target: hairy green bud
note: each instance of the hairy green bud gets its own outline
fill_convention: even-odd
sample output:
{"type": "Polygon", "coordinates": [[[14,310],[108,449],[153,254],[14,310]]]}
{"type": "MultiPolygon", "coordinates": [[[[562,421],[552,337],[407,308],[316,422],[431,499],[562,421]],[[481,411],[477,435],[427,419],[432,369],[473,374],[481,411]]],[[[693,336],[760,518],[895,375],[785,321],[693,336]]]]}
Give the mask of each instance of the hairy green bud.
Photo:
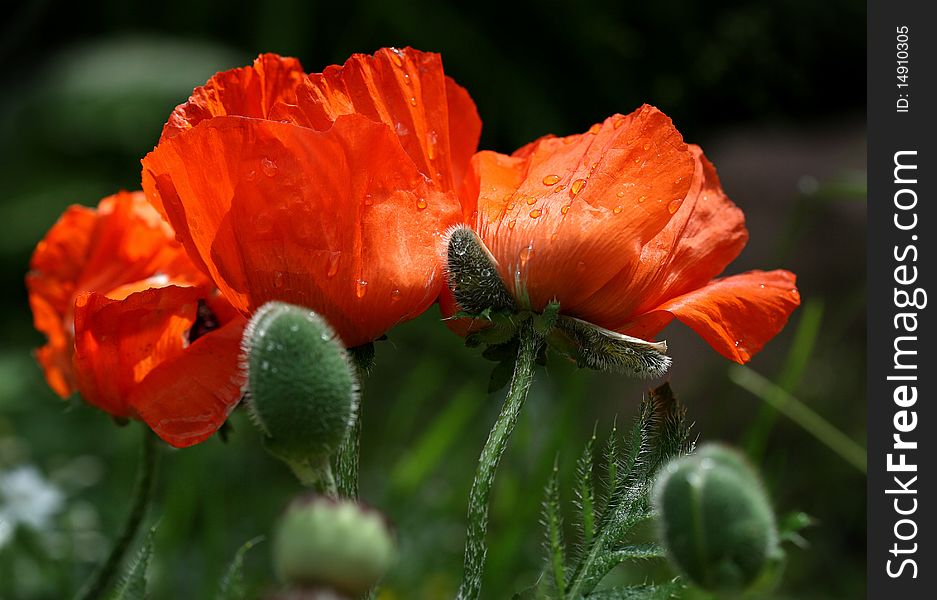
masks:
{"type": "Polygon", "coordinates": [[[290,586],[314,588],[330,588],[352,597],[360,595],[375,585],[383,576],[393,561],[396,553],[395,543],[384,518],[380,513],[348,500],[334,500],[318,496],[310,496],[294,501],[278,524],[273,541],[274,566],[279,577],[290,586]]]}
{"type": "Polygon", "coordinates": [[[345,437],[354,420],[358,404],[358,386],[353,368],[341,341],[326,321],[318,314],[308,309],[280,302],[269,302],[258,310],[247,327],[243,339],[244,365],[247,372],[246,393],[248,406],[252,419],[265,436],[265,445],[269,451],[289,464],[300,474],[297,465],[317,466],[326,463],[345,437]]]}
{"type": "Polygon", "coordinates": [[[722,445],[708,444],[701,447],[695,454],[675,459],[663,468],[654,488],[653,501],[660,520],[660,534],[670,560],[696,584],[704,589],[724,594],[738,593],[749,589],[777,564],[782,555],[774,514],[766,494],[756,472],[740,454],[722,445]]]}
{"type": "Polygon", "coordinates": [[[480,314],[485,311],[516,310],[516,304],[500,277],[495,259],[473,230],[465,226],[457,226],[448,232],[446,250],[447,277],[449,286],[460,308],[469,313],[480,314]]]}

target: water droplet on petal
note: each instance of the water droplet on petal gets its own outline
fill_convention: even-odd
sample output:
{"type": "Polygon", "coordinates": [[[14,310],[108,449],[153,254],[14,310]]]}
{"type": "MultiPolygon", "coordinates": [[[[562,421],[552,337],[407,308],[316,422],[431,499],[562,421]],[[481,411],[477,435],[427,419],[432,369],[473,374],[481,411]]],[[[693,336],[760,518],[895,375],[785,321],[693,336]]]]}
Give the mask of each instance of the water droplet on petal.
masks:
{"type": "Polygon", "coordinates": [[[430,131],[426,133],[427,151],[427,155],[430,160],[434,160],[436,155],[436,146],[438,141],[438,137],[436,131],[430,131]]]}
{"type": "Polygon", "coordinates": [[[763,283],[759,285],[760,289],[765,289],[766,287],[767,286],[763,283]]]}
{"type": "Polygon", "coordinates": [[[638,198],[638,202],[641,203],[642,203],[646,200],[647,196],[646,195],[642,195],[638,198]]]}
{"type": "Polygon", "coordinates": [[[512,202],[507,205],[507,211],[512,211],[515,209],[516,205],[514,202],[512,202]]]}
{"type": "Polygon", "coordinates": [[[508,228],[513,230],[516,224],[516,219],[512,219],[508,224],[508,228]]]}
{"type": "Polygon", "coordinates": [[[409,135],[409,129],[401,122],[397,122],[395,126],[395,131],[398,136],[403,137],[409,135]]]}
{"type": "Polygon", "coordinates": [[[525,269],[534,252],[532,244],[521,250],[519,254],[519,268],[525,269]]]}
{"type": "Polygon", "coordinates": [[[266,157],[261,160],[261,169],[264,174],[268,177],[273,177],[276,175],[278,168],[274,161],[266,157]]]}
{"type": "Polygon", "coordinates": [[[391,59],[397,67],[403,67],[403,53],[400,49],[396,48],[391,48],[391,59]]]}
{"type": "Polygon", "coordinates": [[[339,260],[341,255],[341,251],[334,251],[329,253],[328,264],[327,277],[332,278],[337,274],[339,267],[339,260]]]}
{"type": "Polygon", "coordinates": [[[567,214],[570,208],[570,205],[563,205],[561,209],[561,213],[565,215],[566,214],[567,214]]]}
{"type": "Polygon", "coordinates": [[[616,195],[618,198],[622,198],[625,195],[623,191],[619,191],[616,195]]]}
{"type": "Polygon", "coordinates": [[[407,86],[411,86],[412,84],[411,78],[409,74],[408,73],[404,73],[403,77],[404,81],[407,86]]]}
{"type": "Polygon", "coordinates": [[[566,185],[564,184],[562,184],[553,189],[554,193],[559,193],[566,189],[566,185]]]}
{"type": "Polygon", "coordinates": [[[556,240],[558,237],[558,233],[553,233],[551,236],[551,242],[556,240]]]}
{"type": "Polygon", "coordinates": [[[401,297],[401,291],[398,289],[394,289],[391,293],[391,301],[393,302],[397,302],[401,297]]]}
{"type": "Polygon", "coordinates": [[[364,200],[364,205],[367,206],[372,206],[373,204],[373,199],[371,194],[366,194],[364,200]]]}
{"type": "Polygon", "coordinates": [[[530,210],[529,216],[532,218],[537,218],[541,216],[542,214],[542,210],[538,208],[531,211],[530,210]]]}
{"type": "Polygon", "coordinates": [[[361,280],[359,279],[356,283],[356,296],[360,299],[364,297],[366,293],[367,289],[368,282],[365,280],[361,280]]]}
{"type": "Polygon", "coordinates": [[[417,206],[418,210],[422,210],[426,208],[427,204],[424,198],[420,198],[417,203],[417,206]]]}
{"type": "Polygon", "coordinates": [[[417,106],[417,101],[415,97],[413,96],[411,96],[409,101],[410,105],[414,107],[417,106]]]}
{"type": "Polygon", "coordinates": [[[646,151],[648,151],[650,148],[650,143],[645,143],[643,146],[643,150],[646,151]]]}
{"type": "Polygon", "coordinates": [[[619,214],[623,211],[623,207],[622,205],[618,205],[613,209],[613,213],[615,214],[619,214]]]}
{"type": "Polygon", "coordinates": [[[548,175],[543,178],[543,184],[547,186],[552,186],[559,182],[561,178],[557,175],[553,174],[552,175],[548,175]]]}
{"type": "Polygon", "coordinates": [[[537,202],[539,198],[535,196],[530,196],[532,197],[527,198],[526,202],[528,205],[532,205],[536,203],[537,202]]]}
{"type": "Polygon", "coordinates": [[[585,179],[576,179],[572,184],[571,188],[571,192],[574,196],[580,193],[587,183],[585,179]]]}
{"type": "Polygon", "coordinates": [[[683,202],[683,198],[677,198],[673,200],[668,204],[668,210],[670,214],[675,214],[682,204],[683,202]]]}

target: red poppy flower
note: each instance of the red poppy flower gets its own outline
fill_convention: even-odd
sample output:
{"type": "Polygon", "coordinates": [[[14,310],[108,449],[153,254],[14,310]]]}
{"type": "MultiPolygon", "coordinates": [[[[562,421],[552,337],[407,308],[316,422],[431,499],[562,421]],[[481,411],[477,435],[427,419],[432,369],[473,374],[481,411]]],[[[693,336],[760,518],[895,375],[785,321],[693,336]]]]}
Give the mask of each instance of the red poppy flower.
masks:
{"type": "Polygon", "coordinates": [[[241,395],[237,375],[238,345],[245,320],[215,294],[207,278],[194,266],[168,226],[141,193],[122,192],[102,200],[96,209],[71,206],[36,247],[26,281],[36,328],[45,334],[49,342],[36,352],[51,387],[63,398],[78,390],[85,401],[118,418],[141,418],[161,437],[174,446],[186,446],[205,440],[222,424],[241,395]]]}
{"type": "MultiPolygon", "coordinates": [[[[782,328],[792,310],[800,303],[794,275],[787,271],[755,271],[714,280],[741,251],[748,239],[743,213],[723,193],[715,170],[698,147],[687,145],[666,115],[646,105],[628,116],[616,115],[592,127],[587,133],[561,138],[549,136],[525,146],[510,156],[482,151],[472,161],[473,172],[466,182],[467,195],[478,197],[475,230],[493,255],[502,281],[521,307],[541,310],[553,299],[559,300],[561,313],[618,333],[649,340],[675,317],[693,329],[723,356],[743,364],[782,328]]],[[[443,312],[454,313],[450,296],[443,312]]]]}
{"type": "Polygon", "coordinates": [[[310,307],[325,316],[349,348],[376,339],[396,323],[417,316],[436,300],[444,282],[436,257],[437,242],[447,227],[464,219],[457,193],[477,144],[481,124],[468,93],[444,75],[439,55],[408,49],[382,49],[372,56],[354,55],[342,66],[330,66],[321,74],[304,75],[296,60],[269,54],[260,56],[252,66],[217,74],[173,113],[156,148],[143,161],[143,186],[151,202],[162,210],[192,257],[235,308],[246,316],[268,301],[277,300],[310,307]]]}

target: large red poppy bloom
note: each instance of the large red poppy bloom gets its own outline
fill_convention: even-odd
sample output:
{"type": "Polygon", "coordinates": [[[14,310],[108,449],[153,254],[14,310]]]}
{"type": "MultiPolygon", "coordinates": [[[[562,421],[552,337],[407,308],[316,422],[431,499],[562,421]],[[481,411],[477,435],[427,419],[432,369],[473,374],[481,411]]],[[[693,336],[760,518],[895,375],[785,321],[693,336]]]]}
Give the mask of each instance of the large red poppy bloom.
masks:
{"type": "Polygon", "coordinates": [[[435,301],[444,283],[435,248],[445,228],[464,219],[456,192],[467,170],[479,138],[480,122],[469,95],[444,74],[439,55],[408,49],[382,49],[372,56],[354,55],[342,66],[330,66],[321,74],[304,75],[298,61],[266,53],[251,66],[217,74],[173,112],[157,147],[143,159],[143,185],[149,200],[164,213],[189,253],[235,308],[247,316],[267,301],[278,300],[310,307],[325,316],[349,348],[374,340],[398,322],[417,316],[435,301]]]}
{"type": "Polygon", "coordinates": [[[478,197],[475,229],[496,260],[500,276],[520,306],[540,310],[552,299],[559,300],[562,313],[626,335],[650,340],[675,318],[689,326],[723,356],[743,364],[782,328],[800,299],[793,274],[785,270],[755,271],[714,280],[741,251],[748,239],[743,213],[723,193],[715,170],[697,146],[687,145],[666,115],[646,105],[628,116],[616,115],[592,127],[587,133],[561,138],[549,136],[529,144],[509,156],[487,151],[475,155],[466,185],[466,197],[478,197]]]}
{"type": "Polygon", "coordinates": [[[168,443],[180,447],[202,442],[219,428],[241,396],[237,376],[238,344],[245,320],[215,294],[207,278],[194,266],[168,226],[141,193],[122,192],[102,200],[96,209],[70,206],[35,249],[26,281],[35,325],[49,340],[36,354],[51,387],[63,398],[78,390],[85,401],[118,418],[141,418],[168,443]]]}

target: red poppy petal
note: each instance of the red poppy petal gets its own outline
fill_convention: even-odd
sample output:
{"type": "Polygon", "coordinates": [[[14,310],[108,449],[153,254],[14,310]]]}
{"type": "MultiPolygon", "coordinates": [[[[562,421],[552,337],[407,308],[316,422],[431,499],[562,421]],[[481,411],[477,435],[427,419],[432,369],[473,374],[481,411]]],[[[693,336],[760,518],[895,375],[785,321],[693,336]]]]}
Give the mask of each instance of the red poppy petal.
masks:
{"type": "Polygon", "coordinates": [[[669,299],[686,293],[705,285],[724,270],[739,254],[748,241],[743,212],[731,202],[722,190],[715,169],[697,146],[689,145],[697,167],[687,196],[665,227],[643,246],[638,260],[618,274],[578,309],[604,327],[614,330],[629,322],[633,315],[648,312],[669,299]]]}
{"type": "Polygon", "coordinates": [[[645,339],[651,339],[674,316],[692,329],[720,354],[740,364],[745,363],[784,327],[791,312],[801,303],[795,275],[782,269],[768,272],[753,271],[716,280],[701,288],[668,301],[654,310],[639,317],[620,332],[645,339]]]}
{"type": "Polygon", "coordinates": [[[160,141],[173,137],[196,126],[200,122],[215,116],[231,115],[258,118],[267,118],[268,113],[275,104],[282,101],[292,103],[296,101],[295,90],[305,76],[298,59],[268,53],[259,55],[252,65],[217,73],[203,86],[195,88],[187,102],[180,105],[173,111],[164,127],[160,141]]]}
{"type": "Polygon", "coordinates": [[[97,292],[84,292],[77,297],[75,305],[75,349],[74,364],[78,387],[85,401],[117,417],[133,417],[134,413],[128,402],[131,393],[136,385],[158,364],[181,353],[186,345],[185,335],[195,320],[198,296],[205,294],[202,288],[169,286],[132,293],[123,299],[113,299],[97,292]]]}
{"type": "Polygon", "coordinates": [[[325,315],[348,347],[372,341],[398,322],[421,314],[436,298],[443,283],[437,259],[437,243],[445,229],[459,220],[461,210],[456,197],[435,191],[403,151],[393,131],[360,115],[339,116],[332,128],[322,133],[287,123],[221,116],[162,143],[144,159],[146,193],[160,197],[179,237],[193,256],[199,257],[226,298],[245,315],[271,299],[307,306],[325,315]]]}
{"type": "Polygon", "coordinates": [[[239,367],[240,343],[246,320],[241,316],[226,325],[199,338],[182,352],[156,366],[135,388],[129,399],[130,406],[163,440],[175,447],[186,447],[202,442],[213,434],[225,421],[241,397],[242,378],[239,367]]]}
{"type": "Polygon", "coordinates": [[[421,173],[432,179],[445,191],[456,190],[467,169],[469,161],[477,146],[481,125],[475,106],[468,94],[444,75],[442,60],[438,54],[422,52],[410,48],[380,50],[373,55],[355,54],[341,66],[330,66],[320,74],[310,74],[297,91],[297,102],[282,102],[271,114],[272,119],[283,120],[319,131],[327,130],[340,115],[360,114],[374,121],[385,123],[399,136],[400,142],[421,173]]]}
{"type": "Polygon", "coordinates": [[[528,294],[531,307],[540,309],[556,297],[567,313],[590,321],[590,316],[579,307],[618,273],[637,264],[642,247],[665,226],[688,193],[695,167],[693,157],[669,118],[655,108],[645,106],[628,116],[613,116],[584,134],[561,138],[544,138],[512,157],[481,152],[474,163],[479,191],[477,230],[497,260],[502,277],[520,301],[528,294]]]}

